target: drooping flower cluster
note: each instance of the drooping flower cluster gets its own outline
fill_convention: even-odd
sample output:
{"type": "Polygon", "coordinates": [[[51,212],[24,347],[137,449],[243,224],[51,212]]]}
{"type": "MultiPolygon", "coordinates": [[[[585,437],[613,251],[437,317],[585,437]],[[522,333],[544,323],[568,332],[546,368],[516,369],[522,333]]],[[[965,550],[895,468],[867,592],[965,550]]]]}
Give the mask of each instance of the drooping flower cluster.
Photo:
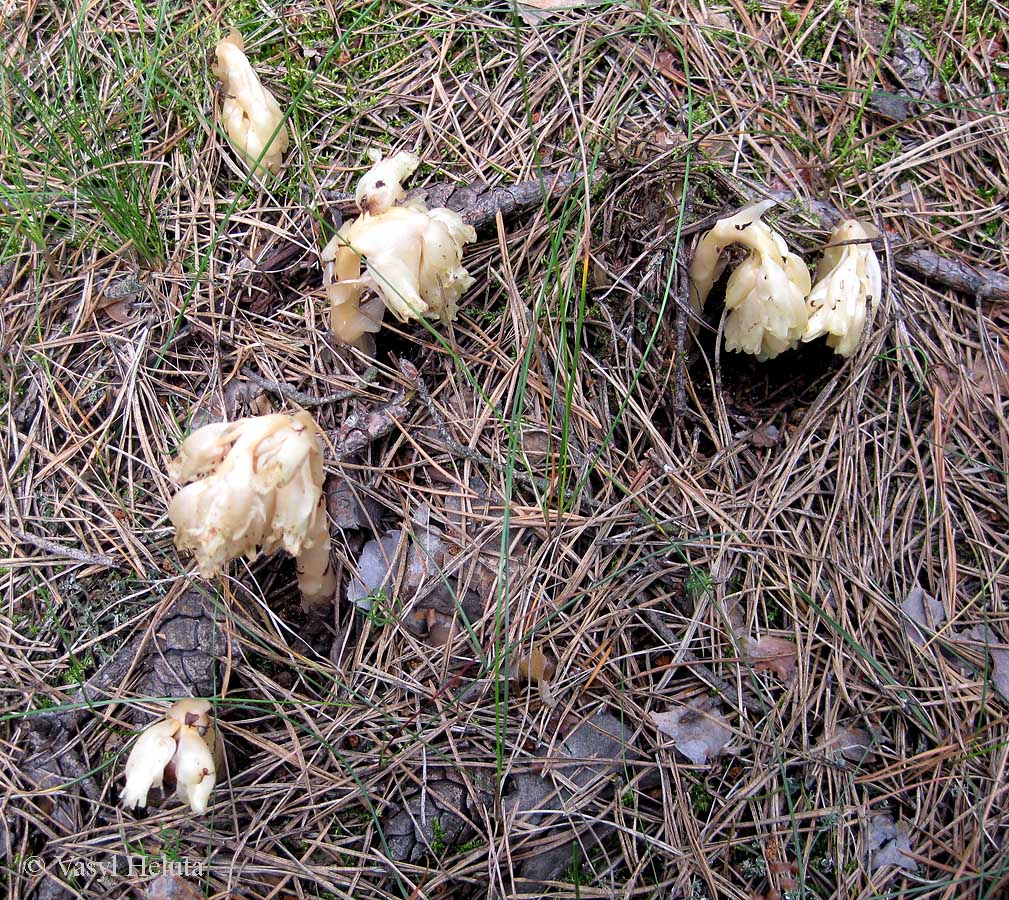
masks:
{"type": "Polygon", "coordinates": [[[406,196],[401,182],[415,170],[420,161],[411,153],[400,153],[387,159],[373,155],[374,166],[361,178],[355,196],[363,215],[345,224],[322,251],[323,281],[331,307],[331,329],[338,340],[373,353],[374,345],[371,335],[380,329],[386,307],[402,322],[436,315],[446,322],[455,318],[459,298],[475,281],[461,264],[464,245],[476,239],[475,231],[456,213],[446,208],[429,209],[419,200],[395,206],[406,196]],[[376,296],[362,303],[366,291],[376,296]]]}
{"type": "Polygon", "coordinates": [[[750,248],[750,255],[731,273],[726,289],[725,305],[729,313],[725,322],[725,344],[727,349],[745,352],[766,360],[796,346],[801,338],[807,322],[805,299],[810,289],[809,272],[801,259],[788,251],[783,238],[761,220],[762,214],[773,205],[773,201],[766,201],[746,208],[728,218],[720,220],[700,241],[691,269],[692,299],[698,311],[727,263],[721,251],[734,243],[750,248]]]}
{"type": "Polygon", "coordinates": [[[329,557],[330,538],[322,489],[324,479],[318,426],[306,411],[292,415],[276,414],[204,426],[184,441],[169,471],[174,479],[186,485],[173,497],[168,514],[176,529],[176,546],[195,555],[202,574],[208,578],[222,571],[228,560],[243,556],[252,559],[282,549],[298,558],[298,580],[306,606],[328,604],[333,598],[336,584],[329,557]]]}
{"type": "Polygon", "coordinates": [[[760,219],[775,201],[763,201],[720,220],[699,242],[690,269],[690,298],[696,312],[700,312],[708,295],[727,264],[723,250],[737,243],[750,249],[750,255],[733,270],[726,285],[725,305],[728,312],[724,329],[726,349],[748,353],[764,361],[827,333],[829,346],[842,355],[850,355],[859,341],[867,319],[866,304],[874,314],[881,294],[881,279],[878,261],[868,241],[876,232],[854,220],[846,221],[832,233],[830,245],[843,241],[862,241],[844,246],[828,246],[817,269],[815,286],[802,259],[789,251],[783,238],[760,219]]]}
{"type": "Polygon", "coordinates": [[[882,275],[878,260],[868,241],[879,234],[876,229],[852,219],[844,222],[834,230],[816,270],[816,282],[807,300],[810,317],[802,340],[808,342],[827,334],[827,343],[838,355],[849,356],[857,346],[866,325],[868,304],[870,318],[875,315],[882,294],[882,275]]]}
{"type": "Polygon", "coordinates": [[[201,700],[181,700],[171,706],[163,719],[148,727],[137,740],[128,758],[125,769],[126,784],[121,795],[122,806],[129,810],[146,806],[150,789],[174,785],[176,794],[181,801],[189,804],[195,814],[205,814],[224,757],[223,742],[213,720],[211,703],[201,700]]]}

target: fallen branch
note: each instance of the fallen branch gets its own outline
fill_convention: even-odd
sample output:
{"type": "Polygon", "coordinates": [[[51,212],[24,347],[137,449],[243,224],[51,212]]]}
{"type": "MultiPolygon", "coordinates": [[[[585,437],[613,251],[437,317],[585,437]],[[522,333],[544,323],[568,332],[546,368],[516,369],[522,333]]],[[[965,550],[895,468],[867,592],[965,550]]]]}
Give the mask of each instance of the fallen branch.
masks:
{"type": "Polygon", "coordinates": [[[947,258],[923,249],[904,246],[896,248],[896,261],[897,265],[944,286],[982,300],[986,299],[1009,302],[1009,277],[985,267],[975,267],[956,259],[947,258]]]}
{"type": "Polygon", "coordinates": [[[76,548],[49,539],[42,536],[25,533],[12,529],[11,534],[17,541],[45,551],[58,557],[88,564],[113,568],[118,568],[122,565],[121,561],[108,556],[101,556],[89,554],[76,548]]]}
{"type": "MultiPolygon", "coordinates": [[[[461,185],[445,181],[409,190],[406,199],[421,199],[429,208],[446,207],[460,214],[464,221],[479,230],[493,223],[499,213],[505,218],[542,206],[545,200],[560,197],[583,178],[582,173],[572,172],[544,173],[543,178],[495,188],[484,184],[461,185]]],[[[345,214],[358,214],[353,193],[323,190],[322,195],[345,214]]],[[[598,172],[589,177],[590,183],[597,183],[604,175],[598,172]]]]}
{"type": "MultiPolygon", "coordinates": [[[[264,378],[255,373],[248,367],[243,367],[241,371],[242,375],[264,390],[277,394],[298,404],[303,408],[308,409],[328,405],[359,396],[359,391],[354,389],[346,389],[319,397],[314,397],[289,386],[284,383],[264,378]]],[[[361,382],[365,385],[372,383],[378,378],[378,368],[372,367],[362,373],[361,382]]]]}
{"type": "MultiPolygon", "coordinates": [[[[986,267],[976,267],[957,259],[945,257],[931,251],[915,247],[896,236],[888,235],[887,239],[893,251],[896,265],[919,276],[972,297],[1009,302],[1009,277],[986,267]]],[[[829,202],[820,200],[808,201],[789,191],[775,191],[767,195],[783,203],[797,203],[823,226],[831,229],[850,216],[829,202]]]]}

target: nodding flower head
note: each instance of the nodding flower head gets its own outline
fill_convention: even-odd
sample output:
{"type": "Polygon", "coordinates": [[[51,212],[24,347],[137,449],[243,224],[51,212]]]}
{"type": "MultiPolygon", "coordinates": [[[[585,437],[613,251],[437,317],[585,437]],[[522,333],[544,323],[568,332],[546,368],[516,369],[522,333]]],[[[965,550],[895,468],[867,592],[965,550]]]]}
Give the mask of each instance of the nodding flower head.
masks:
{"type": "Polygon", "coordinates": [[[328,605],[335,598],[336,580],[329,560],[330,538],[322,489],[324,477],[319,429],[308,412],[246,418],[225,424],[212,424],[198,430],[185,440],[168,471],[176,480],[188,483],[174,496],[168,514],[176,530],[176,546],[195,555],[202,575],[209,578],[221,572],[229,560],[243,556],[250,559],[282,549],[299,559],[299,582],[306,607],[328,605]]]}
{"type": "Polygon", "coordinates": [[[882,276],[878,259],[869,241],[878,235],[877,228],[852,219],[844,222],[834,230],[816,270],[816,281],[807,299],[809,317],[802,341],[812,341],[826,334],[828,344],[839,355],[848,356],[855,350],[866,325],[878,308],[882,291],[882,276]]]}
{"type": "Polygon", "coordinates": [[[699,313],[713,285],[724,270],[727,262],[722,251],[737,243],[750,249],[749,256],[732,271],[726,286],[725,305],[727,312],[724,330],[726,349],[744,352],[763,360],[769,359],[797,345],[805,330],[808,317],[805,298],[810,289],[810,274],[801,258],[789,252],[783,238],[760,219],[775,201],[765,201],[745,208],[732,216],[719,220],[698,244],[690,269],[690,296],[695,311],[699,313]]]}
{"type": "Polygon", "coordinates": [[[174,785],[176,794],[196,815],[205,813],[223,761],[223,744],[213,719],[211,703],[200,700],[181,700],[171,706],[163,719],[148,727],[137,740],[128,758],[125,770],[126,784],[120,797],[123,807],[130,810],[147,805],[149,790],[174,785]]]}
{"type": "Polygon", "coordinates": [[[255,173],[259,179],[265,178],[268,172],[278,172],[289,143],[289,136],[278,101],[263,85],[244,53],[244,42],[239,32],[233,30],[215,48],[216,62],[211,68],[222,83],[222,123],[229,138],[241,155],[247,166],[255,165],[255,173]]]}
{"type": "Polygon", "coordinates": [[[436,315],[446,322],[455,318],[459,298],[475,282],[462,264],[463,245],[476,240],[476,233],[457,213],[446,208],[429,209],[418,199],[402,205],[393,205],[405,196],[400,180],[415,169],[418,160],[411,154],[400,153],[388,159],[379,158],[357,187],[357,199],[365,214],[345,224],[321,252],[324,284],[331,307],[331,326],[334,336],[343,343],[374,353],[373,334],[379,331],[386,309],[403,322],[436,315]],[[364,301],[366,291],[372,297],[364,301]]]}

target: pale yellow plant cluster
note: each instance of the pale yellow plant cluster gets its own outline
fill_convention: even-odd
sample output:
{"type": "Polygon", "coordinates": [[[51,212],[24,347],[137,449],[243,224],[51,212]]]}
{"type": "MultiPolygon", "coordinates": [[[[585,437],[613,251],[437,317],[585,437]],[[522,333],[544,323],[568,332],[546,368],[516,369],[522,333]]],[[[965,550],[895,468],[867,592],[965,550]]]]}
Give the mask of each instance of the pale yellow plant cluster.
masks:
{"type": "Polygon", "coordinates": [[[851,218],[835,228],[816,271],[814,284],[804,261],[789,250],[782,236],[761,220],[763,215],[775,202],[763,200],[719,221],[699,241],[690,268],[690,298],[695,311],[699,314],[710,291],[728,264],[724,251],[736,243],[749,249],[749,254],[731,273],[726,284],[724,336],[726,349],[752,354],[762,361],[771,359],[786,351],[826,335],[828,345],[843,357],[851,354],[860,340],[870,315],[874,315],[880,300],[882,281],[879,263],[869,241],[876,236],[876,229],[851,218]]]}
{"type": "Polygon", "coordinates": [[[244,53],[244,42],[239,32],[234,30],[215,47],[216,62],[211,69],[222,83],[222,123],[231,141],[247,164],[261,181],[269,172],[275,174],[279,171],[283,156],[288,148],[290,139],[282,111],[274,95],[265,88],[244,53]]]}
{"type": "MultiPolygon", "coordinates": [[[[330,305],[330,325],[337,342],[375,353],[373,334],[379,331],[387,308],[403,323],[435,315],[445,322],[455,319],[458,301],[474,281],[462,264],[463,246],[476,240],[476,233],[457,213],[445,208],[428,209],[421,200],[405,202],[404,180],[415,171],[421,161],[415,154],[403,151],[385,159],[378,151],[371,151],[372,168],[360,179],[355,195],[361,216],[345,224],[321,252],[324,285],[330,305]]],[[[263,85],[244,53],[244,41],[236,30],[216,44],[213,71],[222,83],[221,118],[230,140],[260,182],[278,172],[290,139],[278,101],[263,85]]]]}
{"type": "MultiPolygon", "coordinates": [[[[309,412],[260,416],[206,425],[190,434],[169,466],[169,475],[181,486],[167,509],[179,551],[194,554],[201,575],[210,578],[221,575],[230,561],[283,550],[296,558],[298,583],[306,610],[322,611],[334,603],[337,583],[330,556],[331,539],[323,491],[322,434],[309,412]]],[[[359,181],[355,195],[361,216],[346,223],[321,252],[333,335],[339,342],[375,352],[373,334],[380,329],[386,307],[402,322],[435,315],[447,322],[454,319],[461,296],[474,282],[462,264],[463,247],[477,238],[475,232],[456,212],[443,208],[429,210],[421,201],[407,201],[402,182],[418,168],[419,157],[405,151],[386,158],[374,151],[370,155],[373,165],[359,181]]],[[[146,805],[150,790],[174,783],[177,795],[197,814],[205,813],[223,758],[223,746],[206,701],[186,700],[172,706],[164,718],[141,733],[127,761],[122,803],[128,809],[146,805]]],[[[213,70],[222,83],[221,119],[231,143],[260,185],[279,173],[290,139],[278,101],[263,85],[246,56],[241,35],[234,31],[216,45],[213,70]]]]}
{"type": "Polygon", "coordinates": [[[359,182],[355,196],[363,215],[345,224],[322,251],[323,281],[331,307],[331,328],[337,340],[373,352],[372,333],[379,331],[386,308],[403,322],[436,315],[446,322],[455,319],[459,298],[475,282],[461,263],[464,244],[476,241],[476,233],[457,213],[444,207],[428,210],[422,201],[401,202],[405,195],[401,182],[419,166],[419,159],[411,153],[400,153],[387,159],[373,155],[374,166],[359,182]],[[375,297],[361,305],[366,291],[375,297]]]}
{"type": "MultiPolygon", "coordinates": [[[[337,584],[330,556],[331,540],[323,488],[322,432],[310,414],[304,411],[209,424],[190,434],[169,466],[169,475],[181,486],[167,509],[179,551],[193,554],[203,577],[221,576],[230,561],[283,550],[296,559],[298,583],[306,610],[325,610],[334,602],[337,584]]],[[[454,320],[460,299],[474,281],[462,263],[464,247],[477,239],[474,229],[455,212],[408,199],[404,184],[421,162],[415,154],[403,151],[387,157],[373,150],[370,169],[361,177],[354,194],[360,215],[345,223],[321,251],[324,287],[329,304],[332,334],[339,342],[371,352],[387,308],[401,322],[437,316],[444,322],[454,320]]],[[[690,269],[691,299],[698,313],[727,263],[725,249],[738,243],[750,252],[731,274],[726,285],[725,347],[768,359],[823,335],[838,354],[851,354],[865,328],[868,304],[874,312],[881,292],[880,268],[868,241],[872,230],[853,220],[836,229],[817,269],[815,285],[804,263],[761,218],[772,203],[755,204],[717,222],[699,243],[690,269]]],[[[197,814],[205,813],[223,761],[223,745],[207,701],[185,700],[172,705],[163,719],[142,732],[128,758],[122,802],[129,810],[146,804],[150,789],[174,784],[177,796],[197,814]]],[[[279,103],[260,81],[245,55],[242,36],[235,31],[217,44],[214,71],[222,82],[222,122],[233,145],[260,182],[278,174],[290,140],[279,103]]],[[[540,653],[519,661],[519,676],[538,683],[545,705],[553,705],[548,686],[552,664],[540,653]]]]}
{"type": "Polygon", "coordinates": [[[209,578],[222,572],[227,562],[238,557],[254,558],[283,549],[298,560],[298,582],[307,606],[330,603],[337,583],[329,559],[330,536],[322,490],[324,476],[319,429],[309,413],[276,414],[207,425],[193,433],[183,444],[168,470],[173,479],[186,485],[175,495],[169,507],[169,517],[175,527],[177,547],[195,555],[202,575],[209,578]]]}
{"type": "MultiPolygon", "coordinates": [[[[335,600],[336,580],[330,557],[331,542],[324,495],[321,438],[317,424],[307,412],[274,414],[206,425],[189,435],[168,467],[171,478],[185,485],[172,499],[168,511],[179,550],[194,553],[202,576],[210,578],[222,573],[229,560],[283,550],[296,557],[298,582],[306,609],[325,608],[335,600]]],[[[177,796],[197,815],[205,812],[223,760],[223,745],[207,701],[185,700],[172,705],[163,719],[141,733],[127,761],[122,802],[127,810],[146,805],[149,791],[174,782],[177,796]]]]}
{"type": "Polygon", "coordinates": [[[127,810],[145,806],[151,788],[163,788],[166,781],[175,783],[178,798],[189,805],[194,814],[205,814],[224,758],[224,747],[212,715],[212,705],[208,701],[187,699],[176,702],[167,710],[165,717],[147,728],[137,740],[128,758],[125,769],[126,784],[121,795],[122,804],[127,810]]]}

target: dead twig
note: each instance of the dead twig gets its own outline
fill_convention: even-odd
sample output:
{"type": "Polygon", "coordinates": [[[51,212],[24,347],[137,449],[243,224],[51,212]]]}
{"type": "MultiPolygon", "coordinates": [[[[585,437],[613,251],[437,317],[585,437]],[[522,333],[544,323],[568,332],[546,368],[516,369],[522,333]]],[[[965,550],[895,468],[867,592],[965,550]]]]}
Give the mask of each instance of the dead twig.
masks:
{"type": "Polygon", "coordinates": [[[60,557],[68,558],[78,562],[118,569],[122,565],[121,561],[108,556],[101,556],[90,554],[70,546],[65,545],[41,536],[28,534],[12,529],[10,533],[16,540],[60,557]]]}
{"type": "MultiPolygon", "coordinates": [[[[247,367],[242,367],[242,375],[263,389],[279,395],[293,402],[306,409],[324,406],[356,397],[359,392],[354,389],[348,389],[336,392],[319,397],[314,397],[280,382],[264,378],[255,373],[247,367]]],[[[361,375],[361,384],[371,384],[378,378],[378,369],[372,366],[361,375]]]]}
{"type": "MultiPolygon", "coordinates": [[[[412,189],[407,194],[407,200],[420,199],[429,207],[446,207],[458,213],[469,224],[479,230],[493,223],[498,213],[507,218],[531,209],[541,208],[545,200],[558,198],[582,179],[582,174],[577,172],[544,173],[543,178],[499,187],[478,184],[464,185],[442,182],[412,189]]],[[[322,194],[329,203],[335,206],[343,213],[356,213],[356,202],[352,193],[323,190],[322,194]]],[[[591,175],[592,184],[597,182],[604,176],[600,170],[591,175]]]]}
{"type": "Polygon", "coordinates": [[[947,258],[923,249],[898,246],[895,250],[895,260],[897,265],[936,283],[973,297],[1009,302],[1009,277],[985,267],[975,267],[956,259],[947,258]]]}

